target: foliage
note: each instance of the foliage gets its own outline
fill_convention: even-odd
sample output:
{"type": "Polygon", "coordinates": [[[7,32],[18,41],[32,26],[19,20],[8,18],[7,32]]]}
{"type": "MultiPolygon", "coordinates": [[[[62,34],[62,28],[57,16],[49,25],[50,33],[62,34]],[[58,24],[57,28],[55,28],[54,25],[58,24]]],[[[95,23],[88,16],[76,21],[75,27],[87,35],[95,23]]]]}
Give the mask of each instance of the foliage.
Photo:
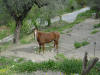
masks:
{"type": "Polygon", "coordinates": [[[87,4],[87,0],[76,0],[77,3],[82,7],[83,7],[87,4]]]}
{"type": "Polygon", "coordinates": [[[31,34],[27,36],[24,35],[20,40],[21,45],[22,44],[26,44],[30,43],[34,41],[34,36],[35,35],[31,34]]]}
{"type": "Polygon", "coordinates": [[[7,25],[11,19],[11,18],[7,12],[7,11],[4,6],[3,1],[4,0],[0,0],[0,26],[3,25],[7,25]]]}
{"type": "Polygon", "coordinates": [[[5,43],[1,45],[0,46],[0,52],[1,52],[5,50],[10,46],[8,45],[12,45],[12,44],[8,42],[9,43],[5,43]]]}
{"type": "Polygon", "coordinates": [[[65,54],[57,54],[55,57],[55,59],[62,61],[66,59],[67,58],[63,55],[65,54]]]}
{"type": "Polygon", "coordinates": [[[2,30],[4,31],[0,31],[0,39],[2,39],[7,36],[9,35],[8,30],[2,30]]]}
{"type": "Polygon", "coordinates": [[[100,32],[100,31],[95,29],[95,30],[92,31],[91,34],[96,34],[98,32],[100,32]]]}
{"type": "MultiPolygon", "coordinates": [[[[55,71],[59,71],[63,72],[67,74],[75,73],[79,73],[80,74],[81,73],[82,65],[82,60],[76,59],[67,59],[67,58],[61,61],[62,60],[54,61],[52,60],[40,62],[38,63],[30,61],[26,61],[22,62],[23,61],[19,62],[21,61],[18,62],[17,60],[17,62],[13,60],[15,59],[11,58],[0,57],[0,65],[4,65],[2,66],[0,66],[0,72],[1,70],[10,71],[12,73],[16,72],[14,73],[24,72],[30,72],[39,70],[46,71],[50,70],[55,71]]],[[[98,75],[99,73],[100,72],[96,71],[96,68],[93,68],[89,74],[90,75],[98,75]]],[[[100,67],[100,63],[99,61],[96,65],[96,67],[100,67]]]]}
{"type": "Polygon", "coordinates": [[[68,9],[69,7],[72,11],[76,9],[80,8],[80,7],[76,0],[68,0],[68,9]]]}
{"type": "Polygon", "coordinates": [[[15,29],[15,23],[13,21],[11,22],[6,26],[0,26],[0,40],[12,34],[13,34],[13,33],[15,29]]]}
{"type": "Polygon", "coordinates": [[[89,42],[85,41],[81,41],[83,42],[75,42],[74,45],[75,48],[79,48],[83,46],[85,46],[89,44],[89,42]]]}
{"type": "Polygon", "coordinates": [[[38,0],[40,1],[36,0],[3,0],[4,3],[6,8],[10,14],[14,19],[16,23],[16,27],[14,37],[13,43],[18,43],[19,42],[20,34],[21,27],[23,24],[22,23],[24,19],[27,15],[31,8],[32,8],[33,4],[35,4],[39,7],[41,7],[45,5],[47,5],[47,3],[43,3],[45,2],[38,0]]]}
{"type": "Polygon", "coordinates": [[[100,5],[99,7],[100,3],[100,0],[88,0],[88,4],[91,8],[91,9],[95,10],[96,14],[96,18],[100,17],[99,14],[100,16],[100,5]]]}
{"type": "Polygon", "coordinates": [[[100,2],[99,0],[88,0],[89,4],[92,8],[97,9],[98,8],[99,10],[100,6],[99,8],[100,2]]]}
{"type": "Polygon", "coordinates": [[[81,65],[82,65],[82,62],[80,60],[76,60],[76,59],[66,59],[60,62],[58,61],[58,62],[56,62],[52,60],[41,62],[40,63],[33,63],[34,62],[28,61],[28,62],[25,62],[23,64],[16,64],[15,67],[13,69],[20,72],[25,72],[25,71],[32,72],[32,71],[36,71],[36,70],[43,70],[43,71],[52,70],[53,71],[53,70],[57,70],[62,72],[66,72],[66,73],[76,73],[81,71],[81,65]],[[80,69],[79,69],[79,66],[80,66],[80,69]],[[74,66],[74,68],[72,68],[74,66]],[[69,64],[70,63],[70,64],[69,64]],[[78,64],[77,63],[78,63],[78,64]],[[76,65],[77,64],[77,65],[76,65]]]}
{"type": "Polygon", "coordinates": [[[15,63],[11,57],[10,59],[5,57],[0,57],[0,65],[3,65],[1,66],[0,67],[0,69],[5,68],[5,67],[13,65],[15,63]]]}
{"type": "Polygon", "coordinates": [[[55,16],[59,15],[59,11],[60,11],[64,10],[64,6],[63,3],[64,5],[63,0],[51,0],[47,2],[49,3],[49,5],[40,9],[40,13],[41,13],[40,19],[43,21],[44,19],[44,23],[46,20],[48,22],[48,26],[52,25],[51,24],[51,18],[55,17],[55,16]]]}
{"type": "Polygon", "coordinates": [[[94,27],[95,28],[100,28],[100,22],[99,24],[95,24],[94,27]]]}

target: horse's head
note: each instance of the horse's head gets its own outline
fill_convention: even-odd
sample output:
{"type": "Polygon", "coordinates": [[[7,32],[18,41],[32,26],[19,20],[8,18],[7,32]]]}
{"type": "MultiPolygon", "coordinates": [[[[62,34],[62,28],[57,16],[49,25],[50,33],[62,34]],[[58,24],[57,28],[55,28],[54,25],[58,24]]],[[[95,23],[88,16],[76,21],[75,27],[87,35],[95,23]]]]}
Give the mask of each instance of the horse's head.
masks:
{"type": "Polygon", "coordinates": [[[38,29],[36,28],[33,29],[34,34],[34,38],[36,41],[38,29]]]}

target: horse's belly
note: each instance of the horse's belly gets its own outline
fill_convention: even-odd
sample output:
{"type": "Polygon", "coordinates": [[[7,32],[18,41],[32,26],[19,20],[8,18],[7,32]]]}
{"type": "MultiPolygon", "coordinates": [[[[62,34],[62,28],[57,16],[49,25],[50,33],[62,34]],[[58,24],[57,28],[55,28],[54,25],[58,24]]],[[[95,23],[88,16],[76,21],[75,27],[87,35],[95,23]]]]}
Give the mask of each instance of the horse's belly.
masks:
{"type": "Polygon", "coordinates": [[[45,43],[49,43],[53,41],[54,40],[46,40],[45,43]]]}

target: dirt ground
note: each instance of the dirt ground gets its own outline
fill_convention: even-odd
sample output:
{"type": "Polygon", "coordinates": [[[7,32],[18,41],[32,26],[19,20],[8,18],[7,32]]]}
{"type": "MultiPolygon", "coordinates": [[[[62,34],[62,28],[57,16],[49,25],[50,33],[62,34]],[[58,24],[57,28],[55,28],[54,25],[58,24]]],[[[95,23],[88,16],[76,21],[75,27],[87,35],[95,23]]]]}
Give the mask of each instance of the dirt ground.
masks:
{"type": "MultiPolygon", "coordinates": [[[[87,51],[89,55],[90,59],[92,57],[94,57],[94,42],[98,43],[96,45],[96,49],[95,56],[99,58],[100,58],[100,32],[99,32],[95,34],[91,34],[91,32],[93,29],[93,25],[96,24],[100,23],[100,20],[97,20],[89,18],[90,19],[87,19],[81,23],[80,24],[76,24],[71,30],[73,30],[69,33],[67,33],[67,30],[65,30],[63,35],[62,33],[60,39],[59,44],[59,53],[63,53],[67,58],[83,58],[85,51],[87,51]],[[82,40],[86,40],[90,42],[90,44],[86,46],[76,49],[75,50],[74,45],[75,41],[84,41],[82,40]]],[[[38,47],[38,46],[37,42],[34,42],[34,43],[23,45],[19,45],[12,47],[8,50],[5,51],[0,54],[3,56],[11,56],[20,57],[24,58],[28,60],[33,60],[31,61],[36,62],[45,61],[50,59],[54,59],[54,57],[56,54],[56,52],[52,46],[49,48],[51,50],[47,50],[48,48],[46,50],[44,54],[42,52],[39,54],[37,53],[38,47]]],[[[100,30],[99,28],[98,30],[100,30]]]]}

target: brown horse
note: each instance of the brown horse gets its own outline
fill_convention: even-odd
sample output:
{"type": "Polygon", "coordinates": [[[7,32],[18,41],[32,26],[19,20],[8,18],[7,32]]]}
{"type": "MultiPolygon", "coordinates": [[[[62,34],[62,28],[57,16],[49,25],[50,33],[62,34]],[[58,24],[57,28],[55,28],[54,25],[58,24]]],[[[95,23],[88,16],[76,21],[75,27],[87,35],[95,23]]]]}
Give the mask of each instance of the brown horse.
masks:
{"type": "Polygon", "coordinates": [[[45,44],[45,43],[49,43],[53,41],[54,41],[54,48],[55,46],[58,53],[58,44],[60,36],[60,33],[58,32],[47,32],[49,33],[45,32],[39,31],[36,29],[34,29],[34,33],[35,39],[37,39],[39,46],[39,54],[42,46],[43,50],[43,54],[44,53],[45,47],[44,48],[45,44]]]}

